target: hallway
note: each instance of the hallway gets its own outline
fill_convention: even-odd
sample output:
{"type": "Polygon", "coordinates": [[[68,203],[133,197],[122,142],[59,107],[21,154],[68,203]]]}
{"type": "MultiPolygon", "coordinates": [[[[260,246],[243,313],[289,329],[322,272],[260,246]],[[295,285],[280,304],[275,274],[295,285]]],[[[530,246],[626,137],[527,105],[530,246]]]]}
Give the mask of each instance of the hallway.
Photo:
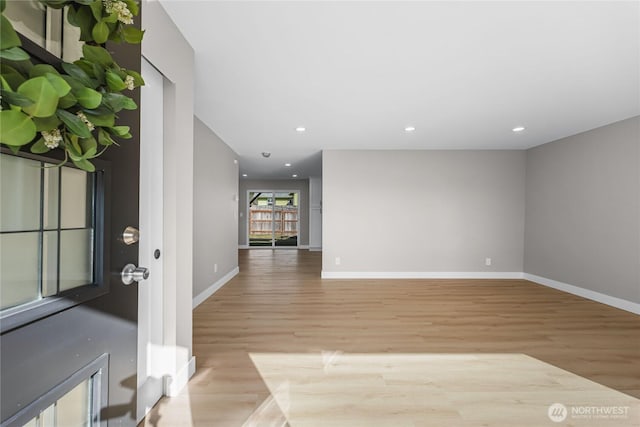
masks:
{"type": "Polygon", "coordinates": [[[635,426],[640,417],[640,319],[633,314],[521,280],[320,280],[321,253],[298,250],[240,250],[240,274],[194,311],[194,354],[197,359],[197,372],[181,396],[161,401],[142,425],[152,426],[234,426],[289,425],[293,426],[378,425],[409,426],[548,425],[547,407],[557,401],[568,406],[627,406],[626,419],[574,419],[575,426],[635,426]]]}

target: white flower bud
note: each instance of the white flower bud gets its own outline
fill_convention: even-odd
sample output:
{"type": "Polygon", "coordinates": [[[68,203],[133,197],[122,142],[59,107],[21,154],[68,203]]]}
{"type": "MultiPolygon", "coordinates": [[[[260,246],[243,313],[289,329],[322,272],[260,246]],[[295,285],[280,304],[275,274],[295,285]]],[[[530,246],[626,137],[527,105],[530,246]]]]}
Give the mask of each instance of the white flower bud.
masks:
{"type": "Polygon", "coordinates": [[[50,149],[53,149],[59,146],[59,143],[63,140],[59,129],[54,129],[49,131],[42,131],[41,134],[44,140],[44,144],[50,149]]]}
{"type": "Polygon", "coordinates": [[[135,84],[134,79],[131,75],[127,75],[124,81],[124,82],[126,85],[128,90],[132,90],[135,88],[135,84]]]}
{"type": "Polygon", "coordinates": [[[76,114],[85,124],[90,131],[93,131],[95,128],[94,124],[88,120],[88,119],[84,113],[80,112],[76,113],[76,114]]]}

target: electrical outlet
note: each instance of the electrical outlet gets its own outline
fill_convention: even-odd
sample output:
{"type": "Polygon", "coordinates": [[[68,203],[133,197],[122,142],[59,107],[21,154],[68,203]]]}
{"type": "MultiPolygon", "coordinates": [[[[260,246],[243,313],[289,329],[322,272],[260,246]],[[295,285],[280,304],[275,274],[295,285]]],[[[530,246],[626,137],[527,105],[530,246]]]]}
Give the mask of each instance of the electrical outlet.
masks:
{"type": "Polygon", "coordinates": [[[485,265],[487,266],[491,266],[492,264],[492,259],[490,258],[485,258],[485,265]]]}
{"type": "Polygon", "coordinates": [[[335,257],[335,265],[340,265],[341,263],[341,258],[339,257],[335,257]]]}
{"type": "Polygon", "coordinates": [[[218,270],[218,265],[216,262],[214,265],[214,272],[215,274],[218,270]]]}

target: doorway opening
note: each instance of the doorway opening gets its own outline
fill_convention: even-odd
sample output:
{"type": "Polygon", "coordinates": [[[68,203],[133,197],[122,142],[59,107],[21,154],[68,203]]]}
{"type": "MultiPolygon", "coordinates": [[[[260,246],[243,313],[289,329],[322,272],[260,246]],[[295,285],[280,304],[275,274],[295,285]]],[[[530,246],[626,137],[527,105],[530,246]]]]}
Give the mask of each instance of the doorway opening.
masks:
{"type": "Polygon", "coordinates": [[[272,247],[297,248],[299,239],[299,191],[255,191],[248,191],[247,220],[249,247],[272,247]]]}

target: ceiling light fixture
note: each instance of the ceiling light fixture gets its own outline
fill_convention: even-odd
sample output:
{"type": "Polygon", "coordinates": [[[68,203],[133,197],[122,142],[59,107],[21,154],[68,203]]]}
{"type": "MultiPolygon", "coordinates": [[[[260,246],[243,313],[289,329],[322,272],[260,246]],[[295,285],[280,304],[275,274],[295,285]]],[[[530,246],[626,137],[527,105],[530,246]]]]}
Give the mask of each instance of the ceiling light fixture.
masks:
{"type": "Polygon", "coordinates": [[[301,126],[297,127],[294,129],[298,132],[305,132],[306,130],[306,128],[301,126]]]}
{"type": "Polygon", "coordinates": [[[405,132],[411,132],[415,131],[416,128],[413,126],[408,126],[404,128],[405,132]]]}
{"type": "Polygon", "coordinates": [[[285,163],[284,166],[287,167],[291,167],[291,163],[285,163]]]}
{"type": "Polygon", "coordinates": [[[517,126],[512,129],[513,132],[521,132],[525,130],[525,127],[521,126],[517,126]]]}
{"type": "Polygon", "coordinates": [[[261,153],[264,158],[266,158],[270,157],[271,153],[269,152],[263,152],[261,153]]]}
{"type": "Polygon", "coordinates": [[[247,177],[248,175],[246,173],[241,175],[244,177],[247,177]]]}
{"type": "Polygon", "coordinates": [[[297,178],[299,176],[297,174],[293,174],[292,176],[293,178],[297,178]]]}

